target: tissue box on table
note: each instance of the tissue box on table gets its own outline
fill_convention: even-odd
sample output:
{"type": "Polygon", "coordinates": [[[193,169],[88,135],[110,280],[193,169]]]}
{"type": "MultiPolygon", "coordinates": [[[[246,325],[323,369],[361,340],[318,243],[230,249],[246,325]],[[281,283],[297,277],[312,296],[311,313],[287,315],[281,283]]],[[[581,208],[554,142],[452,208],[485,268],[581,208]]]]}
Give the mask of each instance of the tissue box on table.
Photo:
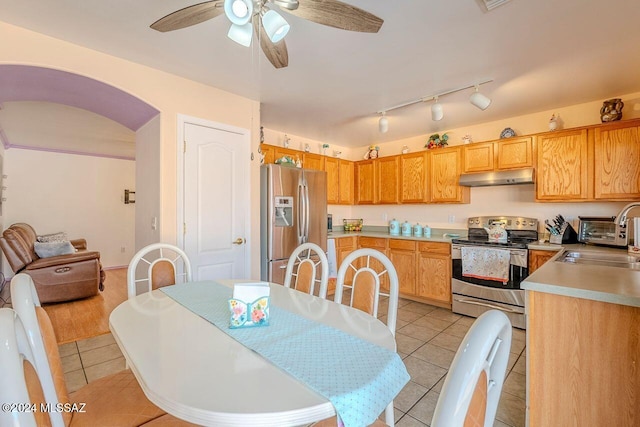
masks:
{"type": "Polygon", "coordinates": [[[254,283],[239,283],[234,285],[233,298],[229,299],[230,319],[230,328],[235,328],[259,326],[267,326],[269,323],[269,300],[270,290],[268,282],[258,282],[254,283]]]}

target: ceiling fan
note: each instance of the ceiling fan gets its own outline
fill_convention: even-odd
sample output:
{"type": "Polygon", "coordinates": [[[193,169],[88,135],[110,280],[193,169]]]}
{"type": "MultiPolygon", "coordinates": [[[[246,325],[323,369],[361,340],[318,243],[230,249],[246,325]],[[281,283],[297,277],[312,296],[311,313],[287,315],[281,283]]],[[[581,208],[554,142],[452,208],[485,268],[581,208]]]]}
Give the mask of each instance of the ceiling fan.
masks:
{"type": "Polygon", "coordinates": [[[278,9],[307,20],[340,29],[352,31],[374,33],[378,32],[383,23],[382,19],[368,12],[337,0],[212,0],[186,7],[167,15],[150,25],[152,29],[162,32],[172,31],[201,23],[223,14],[232,22],[227,37],[244,46],[250,46],[254,33],[258,36],[263,52],[275,68],[283,68],[288,66],[288,53],[284,39],[290,27],[284,18],[278,13],[278,9]]]}

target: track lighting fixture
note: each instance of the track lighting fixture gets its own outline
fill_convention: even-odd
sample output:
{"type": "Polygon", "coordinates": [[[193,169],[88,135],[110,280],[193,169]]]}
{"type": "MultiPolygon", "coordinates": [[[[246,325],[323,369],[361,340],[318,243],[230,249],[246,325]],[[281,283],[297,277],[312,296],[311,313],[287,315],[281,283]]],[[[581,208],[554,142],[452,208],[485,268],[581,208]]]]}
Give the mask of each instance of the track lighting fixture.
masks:
{"type": "Polygon", "coordinates": [[[385,116],[386,112],[422,102],[435,101],[431,106],[431,112],[432,120],[437,121],[441,120],[444,116],[442,104],[438,103],[439,97],[440,97],[472,88],[476,89],[469,99],[471,104],[484,111],[491,103],[491,99],[480,93],[479,92],[479,86],[488,83],[493,82],[493,79],[489,79],[473,84],[467,85],[454,89],[423,97],[377,111],[377,114],[381,114],[382,116],[379,120],[379,129],[381,133],[385,133],[388,129],[388,121],[385,116]]]}
{"type": "Polygon", "coordinates": [[[438,121],[442,119],[443,117],[443,109],[442,105],[438,103],[438,96],[436,96],[434,100],[434,104],[432,104],[431,108],[431,112],[432,120],[434,121],[438,121]]]}
{"type": "Polygon", "coordinates": [[[469,98],[471,104],[482,110],[486,110],[491,103],[491,99],[480,93],[479,92],[479,85],[475,85],[475,90],[473,94],[469,98]]]}
{"type": "Polygon", "coordinates": [[[378,123],[379,125],[379,132],[382,133],[386,133],[388,130],[388,120],[386,116],[386,112],[384,111],[383,111],[378,123]]]}

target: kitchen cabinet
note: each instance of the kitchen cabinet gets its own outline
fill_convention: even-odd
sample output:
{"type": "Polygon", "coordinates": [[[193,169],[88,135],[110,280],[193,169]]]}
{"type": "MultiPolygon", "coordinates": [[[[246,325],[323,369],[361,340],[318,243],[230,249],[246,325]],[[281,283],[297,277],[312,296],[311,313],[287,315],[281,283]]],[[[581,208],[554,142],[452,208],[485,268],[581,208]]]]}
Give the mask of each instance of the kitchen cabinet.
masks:
{"type": "Polygon", "coordinates": [[[340,159],[339,164],[339,184],[340,188],[339,195],[339,204],[345,204],[350,205],[354,204],[354,162],[349,161],[340,159]]]}
{"type": "MultiPolygon", "coordinates": [[[[388,256],[387,245],[389,239],[385,238],[381,238],[361,236],[358,240],[358,248],[367,248],[374,249],[388,256]]],[[[389,290],[389,283],[388,276],[386,274],[380,277],[380,285],[382,290],[388,292],[389,290]]],[[[370,259],[370,267],[376,271],[381,271],[385,269],[383,265],[379,261],[374,259],[370,259]]],[[[357,267],[361,267],[365,265],[361,265],[357,267]]]]}
{"type": "Polygon", "coordinates": [[[464,145],[464,172],[482,172],[498,170],[504,170],[524,168],[533,166],[533,160],[532,137],[514,137],[511,138],[472,144],[464,145]]]}
{"type": "Polygon", "coordinates": [[[557,254],[557,251],[537,250],[528,250],[528,266],[529,274],[531,274],[549,260],[557,254]]]}
{"type": "Polygon", "coordinates": [[[314,154],[305,152],[302,155],[302,164],[303,168],[316,170],[320,171],[324,171],[324,157],[318,154],[314,154]]]}
{"type": "Polygon", "coordinates": [[[536,136],[536,201],[571,201],[586,200],[589,196],[588,179],[589,171],[588,144],[587,129],[572,130],[551,132],[542,134],[536,136]]]}
{"type": "MultiPolygon", "coordinates": [[[[348,236],[335,239],[336,253],[336,268],[339,269],[346,256],[355,250],[357,246],[357,236],[348,236]]],[[[328,280],[328,290],[327,294],[330,295],[335,293],[336,279],[334,278],[328,280]]],[[[353,280],[353,273],[352,270],[347,272],[344,283],[351,284],[353,280]]]]}
{"type": "Polygon", "coordinates": [[[336,158],[326,157],[324,164],[324,169],[327,173],[327,198],[328,204],[343,204],[350,205],[354,203],[354,163],[349,161],[336,158]]]}
{"type": "Polygon", "coordinates": [[[399,195],[401,203],[425,203],[429,200],[427,191],[428,187],[426,162],[427,163],[426,152],[420,152],[418,153],[404,154],[399,157],[400,163],[400,174],[399,195]]]}
{"type": "Polygon", "coordinates": [[[274,161],[283,157],[283,156],[287,156],[291,158],[295,162],[298,160],[302,160],[302,154],[304,153],[298,150],[275,146],[274,151],[274,161]]]}
{"type": "Polygon", "coordinates": [[[409,240],[389,239],[389,257],[395,268],[398,276],[399,286],[399,292],[403,294],[415,295],[416,273],[416,255],[417,242],[409,240]]]}
{"type": "Polygon", "coordinates": [[[375,185],[375,165],[374,160],[357,161],[354,165],[355,169],[354,173],[355,177],[355,204],[375,204],[375,193],[374,189],[375,185]]]}
{"type": "Polygon", "coordinates": [[[451,249],[451,245],[447,243],[431,242],[418,242],[417,265],[416,288],[415,295],[436,305],[451,308],[451,274],[452,270],[451,249]]]}
{"type": "Polygon", "coordinates": [[[463,187],[458,184],[460,175],[463,169],[464,161],[463,156],[462,145],[457,147],[441,148],[429,150],[428,155],[429,163],[429,201],[433,203],[469,203],[470,197],[470,187],[463,187]]]}
{"type": "Polygon", "coordinates": [[[389,157],[380,158],[374,162],[376,182],[375,191],[376,189],[375,199],[375,203],[380,204],[397,204],[399,201],[399,188],[400,166],[400,156],[391,156],[389,157]]]}
{"type": "Polygon", "coordinates": [[[640,426],[640,408],[637,403],[640,392],[640,376],[638,372],[638,356],[640,352],[640,340],[638,330],[640,322],[640,308],[636,307],[535,291],[527,291],[527,392],[528,426],[640,426]]]}
{"type": "Polygon", "coordinates": [[[640,196],[640,121],[618,122],[594,128],[594,183],[595,199],[620,200],[637,200],[640,196]]]}
{"type": "Polygon", "coordinates": [[[275,161],[275,147],[270,145],[264,144],[260,144],[259,148],[260,152],[263,157],[263,164],[273,164],[275,161]]]}

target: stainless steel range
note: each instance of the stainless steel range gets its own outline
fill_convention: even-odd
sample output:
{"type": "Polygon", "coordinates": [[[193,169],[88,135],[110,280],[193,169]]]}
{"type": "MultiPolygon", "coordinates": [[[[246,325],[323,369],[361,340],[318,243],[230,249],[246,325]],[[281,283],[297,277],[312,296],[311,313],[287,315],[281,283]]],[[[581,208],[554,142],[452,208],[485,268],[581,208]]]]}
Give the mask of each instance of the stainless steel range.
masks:
{"type": "Polygon", "coordinates": [[[538,239],[538,220],[531,218],[503,216],[472,217],[468,219],[468,239],[452,239],[452,293],[452,309],[456,313],[477,317],[487,310],[496,309],[505,312],[515,327],[525,329],[524,291],[520,289],[520,284],[528,275],[528,244],[538,239]],[[490,228],[502,225],[507,232],[507,240],[490,241],[486,228],[490,228]]]}

